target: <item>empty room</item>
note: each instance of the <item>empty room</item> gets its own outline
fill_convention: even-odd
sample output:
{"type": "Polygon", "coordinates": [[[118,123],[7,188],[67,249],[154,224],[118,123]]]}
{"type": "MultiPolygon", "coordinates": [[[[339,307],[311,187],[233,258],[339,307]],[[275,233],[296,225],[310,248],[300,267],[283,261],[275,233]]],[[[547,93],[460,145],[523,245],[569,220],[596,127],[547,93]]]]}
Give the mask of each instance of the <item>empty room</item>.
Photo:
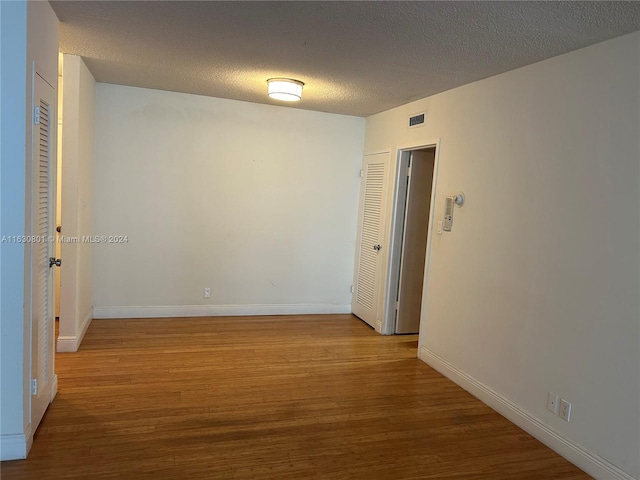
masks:
{"type": "Polygon", "coordinates": [[[0,1],[1,96],[0,151],[0,478],[9,480],[78,478],[173,479],[565,479],[640,480],[640,2],[275,1],[0,1]]]}

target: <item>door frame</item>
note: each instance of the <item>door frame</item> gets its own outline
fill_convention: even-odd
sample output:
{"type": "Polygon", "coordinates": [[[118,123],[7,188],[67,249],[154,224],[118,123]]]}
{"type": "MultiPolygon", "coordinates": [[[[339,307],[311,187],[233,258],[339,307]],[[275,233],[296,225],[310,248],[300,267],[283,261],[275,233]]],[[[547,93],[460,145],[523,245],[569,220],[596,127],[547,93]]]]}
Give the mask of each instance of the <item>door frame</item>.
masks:
{"type": "Polygon", "coordinates": [[[380,333],[384,335],[393,335],[395,331],[395,314],[399,283],[399,279],[403,233],[404,210],[406,197],[406,187],[401,184],[406,174],[406,167],[411,151],[435,148],[433,175],[430,203],[429,219],[422,298],[420,329],[421,335],[427,296],[427,290],[435,217],[435,213],[440,150],[441,139],[436,139],[421,143],[402,146],[395,149],[396,153],[395,162],[392,161],[390,175],[393,179],[389,196],[392,200],[388,213],[390,218],[387,229],[387,233],[389,240],[388,256],[383,275],[383,307],[381,329],[380,333]]]}

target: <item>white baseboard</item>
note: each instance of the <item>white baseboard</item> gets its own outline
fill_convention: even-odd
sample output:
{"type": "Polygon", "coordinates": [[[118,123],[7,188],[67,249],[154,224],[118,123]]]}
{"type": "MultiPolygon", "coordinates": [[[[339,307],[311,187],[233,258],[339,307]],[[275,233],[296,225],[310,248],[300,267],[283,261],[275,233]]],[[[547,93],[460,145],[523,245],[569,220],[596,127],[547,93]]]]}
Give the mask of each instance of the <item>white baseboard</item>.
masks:
{"type": "Polygon", "coordinates": [[[93,307],[90,307],[84,316],[78,339],[76,351],[79,347],[82,341],[93,318],[93,307]]]}
{"type": "Polygon", "coordinates": [[[56,349],[57,353],[68,352],[76,352],[78,348],[78,336],[65,336],[59,335],[57,340],[56,349]]]}
{"type": "Polygon", "coordinates": [[[57,374],[54,374],[52,381],[51,388],[51,394],[50,403],[52,403],[55,398],[57,394],[58,388],[58,379],[57,374]]]}
{"type": "Polygon", "coordinates": [[[93,307],[93,318],[97,319],[112,318],[144,318],[177,317],[226,316],[246,316],[324,314],[344,314],[351,313],[351,305],[315,304],[266,304],[262,305],[190,305],[168,306],[127,306],[93,307]]]}
{"type": "Polygon", "coordinates": [[[63,336],[59,335],[58,337],[56,349],[58,353],[67,352],[76,352],[80,345],[93,318],[93,308],[90,308],[83,318],[82,326],[78,335],[68,336],[63,336]]]}
{"type": "Polygon", "coordinates": [[[0,435],[0,461],[16,460],[28,458],[26,457],[32,445],[33,437],[31,430],[30,424],[24,434],[18,434],[0,435]]]}
{"type": "MultiPolygon", "coordinates": [[[[20,434],[0,435],[0,461],[4,461],[26,459],[33,443],[33,434],[31,424],[28,424],[25,434],[20,434]]],[[[58,378],[55,373],[51,381],[51,392],[50,403],[53,402],[58,390],[58,378]]]]}
{"type": "Polygon", "coordinates": [[[421,345],[417,356],[426,363],[473,395],[575,465],[598,480],[637,480],[630,475],[620,469],[613,464],[587,449],[573,440],[561,434],[537,418],[524,411],[515,404],[489,387],[459,369],[421,345]]]}

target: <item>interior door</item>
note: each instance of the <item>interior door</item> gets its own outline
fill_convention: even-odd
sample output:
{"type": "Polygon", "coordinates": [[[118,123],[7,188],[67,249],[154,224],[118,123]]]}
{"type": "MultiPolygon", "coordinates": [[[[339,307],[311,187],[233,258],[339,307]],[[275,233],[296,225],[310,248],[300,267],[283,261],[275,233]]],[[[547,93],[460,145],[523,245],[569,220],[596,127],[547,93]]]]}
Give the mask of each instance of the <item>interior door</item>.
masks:
{"type": "Polygon", "coordinates": [[[55,90],[35,72],[34,77],[32,147],[32,179],[31,230],[34,240],[31,245],[31,418],[32,432],[38,426],[53,396],[54,364],[54,270],[49,258],[55,256],[55,243],[51,237],[54,233],[55,209],[55,157],[52,153],[55,146],[55,90]]]}
{"type": "Polygon", "coordinates": [[[356,262],[354,274],[354,282],[355,290],[352,302],[352,312],[374,328],[378,328],[381,320],[380,315],[382,311],[382,292],[384,259],[387,258],[386,251],[387,243],[384,238],[390,159],[389,152],[364,156],[363,165],[356,250],[356,262]]]}

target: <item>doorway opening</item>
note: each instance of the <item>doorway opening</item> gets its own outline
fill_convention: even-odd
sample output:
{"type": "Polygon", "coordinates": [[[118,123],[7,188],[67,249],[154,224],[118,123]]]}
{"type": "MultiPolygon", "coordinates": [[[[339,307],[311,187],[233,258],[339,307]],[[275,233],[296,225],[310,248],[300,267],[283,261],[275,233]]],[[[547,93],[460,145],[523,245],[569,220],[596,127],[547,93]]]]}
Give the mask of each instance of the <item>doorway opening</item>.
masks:
{"type": "Polygon", "coordinates": [[[383,334],[412,334],[419,333],[430,245],[429,239],[433,225],[433,208],[435,188],[436,164],[436,144],[421,147],[399,150],[392,218],[388,283],[386,290],[386,309],[384,313],[383,334]]]}

